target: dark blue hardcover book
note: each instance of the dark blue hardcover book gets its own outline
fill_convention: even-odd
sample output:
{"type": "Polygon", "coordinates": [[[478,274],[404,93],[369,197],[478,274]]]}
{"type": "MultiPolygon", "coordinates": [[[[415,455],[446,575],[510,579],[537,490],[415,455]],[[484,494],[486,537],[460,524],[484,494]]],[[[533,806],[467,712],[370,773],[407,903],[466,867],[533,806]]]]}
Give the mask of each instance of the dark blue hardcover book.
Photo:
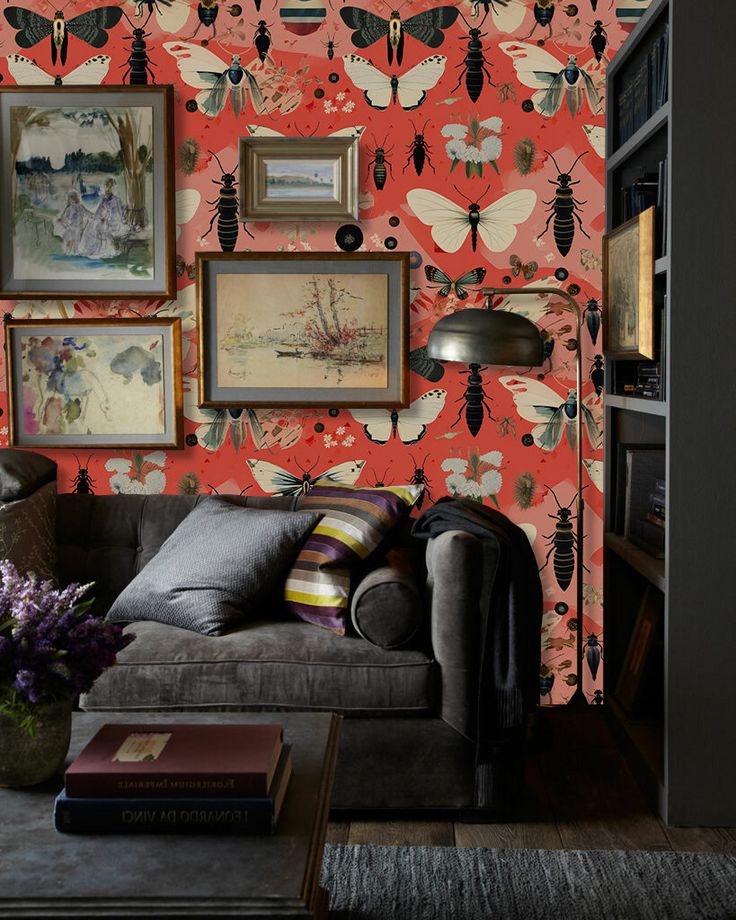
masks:
{"type": "Polygon", "coordinates": [[[54,825],[56,830],[63,833],[163,833],[272,834],[276,827],[292,771],[290,746],[284,744],[272,785],[272,795],[261,797],[240,797],[234,798],[212,797],[201,798],[179,797],[158,798],[96,797],[70,797],[63,791],[57,796],[54,806],[54,825]]]}

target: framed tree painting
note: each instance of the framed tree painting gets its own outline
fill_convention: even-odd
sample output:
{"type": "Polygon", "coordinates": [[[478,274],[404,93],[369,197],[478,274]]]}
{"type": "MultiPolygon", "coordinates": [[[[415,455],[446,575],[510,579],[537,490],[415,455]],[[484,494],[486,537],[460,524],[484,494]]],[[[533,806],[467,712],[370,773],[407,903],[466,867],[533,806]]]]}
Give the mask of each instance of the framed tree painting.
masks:
{"type": "Polygon", "coordinates": [[[400,407],[409,405],[408,353],[409,253],[271,253],[241,252],[237,253],[197,253],[197,281],[200,370],[199,401],[205,407],[299,406],[400,407]]]}
{"type": "Polygon", "coordinates": [[[0,212],[5,218],[0,225],[0,299],[159,297],[175,297],[175,217],[173,163],[173,89],[169,86],[62,87],[0,87],[0,212]]]}
{"type": "Polygon", "coordinates": [[[604,352],[613,358],[650,359],[655,358],[654,289],[654,258],[655,208],[651,207],[607,234],[603,241],[603,295],[605,310],[605,320],[603,324],[604,352]]]}
{"type": "Polygon", "coordinates": [[[5,324],[6,341],[10,444],[17,447],[68,448],[175,448],[183,446],[181,351],[181,320],[177,318],[153,319],[7,320],[5,324]]]}

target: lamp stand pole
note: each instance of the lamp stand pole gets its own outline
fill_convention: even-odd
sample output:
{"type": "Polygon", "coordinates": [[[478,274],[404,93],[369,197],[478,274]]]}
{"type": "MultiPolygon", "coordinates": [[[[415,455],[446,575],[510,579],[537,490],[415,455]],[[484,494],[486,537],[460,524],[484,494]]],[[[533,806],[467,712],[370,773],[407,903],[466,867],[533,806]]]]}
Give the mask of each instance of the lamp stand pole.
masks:
{"type": "Polygon", "coordinates": [[[553,295],[564,300],[575,317],[576,339],[576,398],[577,402],[576,423],[577,511],[576,518],[576,602],[577,642],[576,653],[577,682],[573,693],[567,702],[567,706],[581,708],[589,706],[583,690],[583,588],[584,502],[582,492],[583,469],[582,378],[581,343],[582,313],[576,300],[567,292],[555,287],[541,286],[537,287],[511,288],[484,287],[481,292],[486,296],[486,309],[491,309],[491,297],[495,295],[504,296],[546,294],[553,295]]]}

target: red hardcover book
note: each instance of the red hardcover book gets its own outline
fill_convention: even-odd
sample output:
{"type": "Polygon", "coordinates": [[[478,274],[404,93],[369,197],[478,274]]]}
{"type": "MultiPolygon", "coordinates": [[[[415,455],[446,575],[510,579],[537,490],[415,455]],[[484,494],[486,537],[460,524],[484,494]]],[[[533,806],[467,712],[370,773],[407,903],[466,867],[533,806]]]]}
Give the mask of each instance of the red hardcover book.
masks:
{"type": "Polygon", "coordinates": [[[268,794],[282,747],[282,726],[275,724],[149,724],[109,723],[101,728],[66,771],[65,788],[69,797],[103,796],[108,797],[125,796],[139,798],[175,796],[199,798],[203,797],[264,796],[268,794]]]}

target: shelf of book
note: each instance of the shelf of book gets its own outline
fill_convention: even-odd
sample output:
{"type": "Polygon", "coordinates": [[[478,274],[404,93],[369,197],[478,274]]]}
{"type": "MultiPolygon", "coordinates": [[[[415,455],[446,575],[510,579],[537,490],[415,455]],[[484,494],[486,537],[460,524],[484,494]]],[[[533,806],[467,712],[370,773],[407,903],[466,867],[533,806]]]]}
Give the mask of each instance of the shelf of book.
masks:
{"type": "Polygon", "coordinates": [[[607,164],[607,169],[611,171],[618,168],[645,144],[661,129],[666,128],[670,113],[670,102],[668,101],[661,106],[633,135],[608,157],[607,164]]]}
{"type": "Polygon", "coordinates": [[[665,591],[666,587],[665,568],[665,559],[657,559],[624,537],[609,531],[605,533],[604,541],[606,547],[634,569],[652,585],[661,591],[665,591]]]}
{"type": "Polygon", "coordinates": [[[656,416],[665,417],[667,410],[667,405],[666,401],[661,400],[632,397],[614,394],[605,394],[605,404],[610,407],[632,411],[656,416]]]}

